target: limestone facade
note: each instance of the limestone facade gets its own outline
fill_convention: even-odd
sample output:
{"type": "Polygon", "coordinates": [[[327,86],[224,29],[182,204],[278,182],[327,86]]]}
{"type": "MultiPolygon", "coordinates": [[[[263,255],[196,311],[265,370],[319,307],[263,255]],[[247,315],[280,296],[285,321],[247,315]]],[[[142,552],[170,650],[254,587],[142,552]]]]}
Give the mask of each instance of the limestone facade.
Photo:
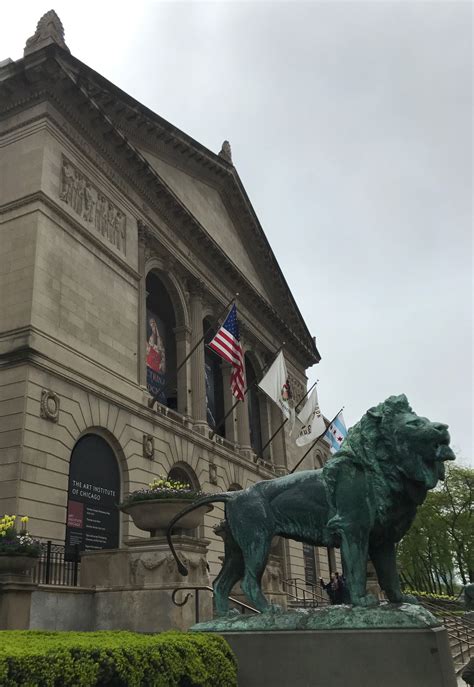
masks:
{"type": "MultiPolygon", "coordinates": [[[[176,373],[174,406],[159,403],[150,408],[146,366],[147,275],[156,274],[173,308],[174,366],[176,370],[202,336],[204,319],[215,321],[237,291],[242,345],[258,377],[285,340],[285,355],[296,399],[305,393],[307,368],[319,361],[319,354],[290,293],[228,153],[218,156],[151,112],[70,55],[55,39],[30,43],[24,59],[0,66],[0,510],[29,516],[33,536],[64,543],[71,453],[80,438],[88,434],[98,434],[112,447],[119,465],[122,496],[179,466],[205,493],[244,487],[288,472],[303,453],[283,430],[260,457],[250,435],[248,397],[226,418],[224,436],[210,433],[206,412],[205,349],[202,343],[176,373]]],[[[219,572],[222,541],[212,529],[224,515],[218,505],[206,518],[201,536],[211,541],[208,555],[211,579],[219,572]]],[[[302,544],[284,541],[280,553],[283,577],[305,579],[302,544]]],[[[260,395],[257,396],[263,445],[282,422],[279,409],[260,395]]],[[[144,536],[124,514],[120,522],[119,540],[144,536]]],[[[222,365],[223,409],[232,407],[228,366],[222,365]]],[[[303,462],[306,469],[322,464],[328,448],[323,443],[303,462]]],[[[318,574],[328,575],[328,554],[321,549],[318,574]]]]}

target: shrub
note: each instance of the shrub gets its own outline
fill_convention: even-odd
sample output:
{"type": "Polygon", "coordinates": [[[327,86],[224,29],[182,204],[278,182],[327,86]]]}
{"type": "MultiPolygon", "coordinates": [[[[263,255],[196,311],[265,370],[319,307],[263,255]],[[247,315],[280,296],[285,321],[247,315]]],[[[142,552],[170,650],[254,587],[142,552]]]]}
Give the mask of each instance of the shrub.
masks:
{"type": "Polygon", "coordinates": [[[221,637],[212,634],[170,632],[154,635],[143,635],[129,632],[61,632],[25,631],[2,631],[0,635],[0,684],[4,687],[90,687],[94,686],[137,687],[233,687],[237,684],[235,659],[228,645],[221,637]]]}
{"type": "Polygon", "coordinates": [[[420,590],[413,590],[407,587],[404,587],[404,592],[422,598],[438,600],[447,601],[456,601],[458,597],[453,596],[446,594],[440,594],[428,592],[420,590]]]}

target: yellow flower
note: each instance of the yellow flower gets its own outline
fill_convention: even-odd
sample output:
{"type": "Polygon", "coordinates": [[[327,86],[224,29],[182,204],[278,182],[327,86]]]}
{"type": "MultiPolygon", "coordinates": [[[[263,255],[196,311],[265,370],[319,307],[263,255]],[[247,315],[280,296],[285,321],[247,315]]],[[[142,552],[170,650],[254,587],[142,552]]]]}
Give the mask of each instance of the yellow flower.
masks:
{"type": "Polygon", "coordinates": [[[28,516],[25,516],[21,518],[21,523],[25,523],[24,524],[28,523],[29,519],[28,516]]]}

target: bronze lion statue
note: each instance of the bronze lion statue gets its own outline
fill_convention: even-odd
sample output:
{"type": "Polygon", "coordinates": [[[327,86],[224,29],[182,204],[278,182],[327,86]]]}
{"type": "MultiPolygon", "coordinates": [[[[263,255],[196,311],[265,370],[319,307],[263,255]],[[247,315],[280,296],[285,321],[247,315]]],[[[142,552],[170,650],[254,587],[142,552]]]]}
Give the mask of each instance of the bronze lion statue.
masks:
{"type": "Polygon", "coordinates": [[[213,585],[217,613],[224,614],[229,610],[228,597],[233,586],[240,580],[242,589],[254,607],[262,611],[270,606],[261,589],[261,580],[268,558],[272,539],[275,535],[322,547],[340,547],[350,600],[353,605],[366,606],[375,603],[375,598],[366,592],[367,557],[372,560],[381,587],[391,603],[414,600],[402,594],[396,564],[395,546],[409,529],[419,507],[428,493],[445,475],[444,461],[456,458],[449,446],[450,437],[446,425],[430,421],[413,413],[405,395],[390,397],[384,402],[369,410],[349,432],[340,449],[321,469],[297,472],[286,476],[257,483],[242,491],[216,494],[200,498],[177,515],[170,524],[167,535],[168,541],[181,573],[186,576],[187,570],[172,547],[171,534],[173,527],[184,514],[203,504],[224,501],[226,523],[225,552],[223,566],[213,585]]]}

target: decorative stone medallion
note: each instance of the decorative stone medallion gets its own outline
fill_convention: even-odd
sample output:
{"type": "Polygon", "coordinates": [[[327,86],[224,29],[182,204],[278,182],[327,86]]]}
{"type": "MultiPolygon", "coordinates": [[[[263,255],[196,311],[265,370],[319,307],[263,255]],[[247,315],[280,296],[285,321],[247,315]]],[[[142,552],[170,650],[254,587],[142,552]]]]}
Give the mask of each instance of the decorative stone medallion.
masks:
{"type": "Polygon", "coordinates": [[[154,439],[153,435],[145,434],[143,437],[143,456],[149,460],[153,460],[154,454],[154,439]]]}
{"type": "Polygon", "coordinates": [[[216,485],[218,484],[217,469],[216,465],[212,462],[210,462],[209,465],[209,480],[211,484],[216,485]]]}
{"type": "Polygon", "coordinates": [[[59,396],[55,392],[48,390],[42,390],[41,396],[40,409],[40,415],[44,418],[49,420],[53,422],[58,422],[59,415],[60,401],[59,396]]]}

